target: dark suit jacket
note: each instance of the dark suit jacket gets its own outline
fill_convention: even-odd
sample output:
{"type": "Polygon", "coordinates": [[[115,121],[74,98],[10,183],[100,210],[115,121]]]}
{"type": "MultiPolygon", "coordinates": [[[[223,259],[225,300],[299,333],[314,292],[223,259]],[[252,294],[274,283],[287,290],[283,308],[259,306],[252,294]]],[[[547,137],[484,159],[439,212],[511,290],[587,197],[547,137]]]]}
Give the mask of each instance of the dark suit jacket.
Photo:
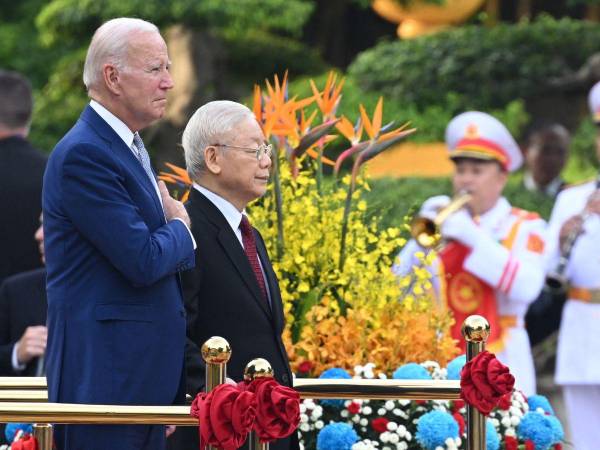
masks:
{"type": "MultiPolygon", "coordinates": [[[[196,266],[193,270],[182,273],[182,277],[188,324],[188,345],[186,349],[187,379],[188,393],[194,395],[203,388],[205,374],[200,352],[201,345],[212,336],[223,336],[231,346],[232,356],[227,366],[227,376],[241,382],[246,364],[253,359],[260,357],[266,359],[273,367],[276,379],[282,384],[292,386],[292,377],[287,356],[281,337],[284,326],[283,308],[277,279],[272,267],[262,237],[255,229],[257,249],[266,276],[271,297],[271,308],[263,297],[249,262],[238,239],[223,215],[216,206],[197,190],[192,189],[189,201],[186,205],[192,224],[192,232],[197,243],[196,266]]],[[[176,448],[197,448],[197,430],[193,430],[185,444],[176,448]]],[[[296,448],[297,444],[290,447],[290,438],[271,445],[275,449],[296,448]]]]}
{"type": "Polygon", "coordinates": [[[12,353],[14,345],[22,336],[28,326],[45,325],[47,305],[46,296],[46,270],[42,268],[12,276],[4,280],[0,288],[0,376],[34,376],[38,359],[31,361],[22,372],[15,372],[12,367],[12,353]]]}
{"type": "MultiPolygon", "coordinates": [[[[56,146],[49,159],[44,179],[43,204],[47,274],[48,314],[48,343],[46,361],[49,401],[65,403],[168,405],[183,399],[184,383],[185,313],[178,271],[194,266],[193,242],[187,228],[179,219],[166,223],[160,201],[150,180],[132,151],[106,122],[88,105],[75,125],[56,146]]],[[[134,426],[116,436],[99,427],[75,427],[64,435],[68,437],[59,448],[78,449],[141,449],[143,438],[134,426]]]]}
{"type": "Polygon", "coordinates": [[[7,276],[41,267],[39,252],[34,238],[34,234],[39,225],[39,216],[41,212],[41,196],[43,175],[47,159],[45,155],[34,148],[25,139],[18,137],[11,137],[0,140],[0,282],[7,276]]]}
{"type": "MultiPolygon", "coordinates": [[[[34,376],[38,365],[38,359],[32,360],[22,372],[15,372],[12,367],[12,353],[14,345],[20,338],[28,326],[45,325],[47,305],[46,298],[46,269],[42,268],[7,277],[0,286],[0,376],[34,376]]],[[[5,443],[4,425],[0,425],[0,444],[5,443]]]]}

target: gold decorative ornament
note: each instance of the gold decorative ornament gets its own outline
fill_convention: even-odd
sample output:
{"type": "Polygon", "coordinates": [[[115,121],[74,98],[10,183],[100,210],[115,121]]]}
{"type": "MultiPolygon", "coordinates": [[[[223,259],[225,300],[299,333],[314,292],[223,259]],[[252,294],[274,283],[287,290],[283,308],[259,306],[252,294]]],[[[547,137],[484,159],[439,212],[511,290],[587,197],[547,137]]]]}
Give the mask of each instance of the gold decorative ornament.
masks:
{"type": "Polygon", "coordinates": [[[480,343],[485,343],[490,335],[490,326],[488,321],[483,317],[479,315],[473,315],[466,318],[462,326],[461,331],[463,336],[467,342],[480,343]]]}
{"type": "Polygon", "coordinates": [[[267,377],[271,378],[274,376],[274,372],[269,362],[262,358],[256,358],[248,363],[245,368],[244,373],[244,381],[251,381],[258,378],[263,378],[267,377]]]}
{"type": "Polygon", "coordinates": [[[221,337],[213,336],[204,343],[201,349],[202,357],[207,363],[214,364],[224,364],[228,362],[231,357],[232,350],[227,340],[221,337]]]}
{"type": "Polygon", "coordinates": [[[400,38],[413,38],[421,35],[433,33],[453,25],[464,22],[483,6],[485,0],[444,0],[442,4],[436,4],[421,0],[414,0],[407,6],[403,6],[396,0],[373,0],[371,4],[373,10],[383,18],[398,25],[397,33],[400,38]]]}

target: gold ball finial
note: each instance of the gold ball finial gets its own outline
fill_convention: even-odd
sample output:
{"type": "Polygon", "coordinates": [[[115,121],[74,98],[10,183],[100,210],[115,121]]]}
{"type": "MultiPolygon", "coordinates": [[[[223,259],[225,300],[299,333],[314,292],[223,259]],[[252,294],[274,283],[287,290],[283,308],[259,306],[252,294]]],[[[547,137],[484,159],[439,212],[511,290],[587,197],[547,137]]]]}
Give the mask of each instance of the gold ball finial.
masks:
{"type": "Polygon", "coordinates": [[[462,325],[461,332],[464,338],[469,342],[486,342],[490,334],[490,326],[488,321],[483,317],[479,315],[473,315],[466,318],[462,325]]]}
{"type": "Polygon", "coordinates": [[[227,340],[218,336],[213,336],[204,343],[201,349],[201,353],[203,358],[206,363],[215,364],[223,364],[228,362],[231,357],[231,348],[227,340]]]}
{"type": "Polygon", "coordinates": [[[248,363],[245,368],[244,373],[244,381],[251,381],[258,378],[263,378],[268,377],[272,378],[274,376],[274,372],[269,362],[262,358],[256,358],[248,363]]]}

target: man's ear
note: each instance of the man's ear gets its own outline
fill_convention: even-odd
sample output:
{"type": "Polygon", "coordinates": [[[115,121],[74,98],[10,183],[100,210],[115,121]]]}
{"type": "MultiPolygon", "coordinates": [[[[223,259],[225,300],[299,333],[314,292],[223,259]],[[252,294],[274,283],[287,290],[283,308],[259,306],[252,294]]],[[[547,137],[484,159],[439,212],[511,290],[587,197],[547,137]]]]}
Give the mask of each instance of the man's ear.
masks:
{"type": "Polygon", "coordinates": [[[213,174],[216,175],[220,174],[222,170],[221,163],[222,165],[222,155],[215,146],[207,146],[204,150],[204,155],[205,165],[208,171],[213,174]]]}
{"type": "Polygon", "coordinates": [[[121,92],[120,79],[120,74],[118,70],[114,65],[110,64],[104,64],[102,70],[102,74],[105,85],[109,92],[113,94],[118,96],[121,92]]]}

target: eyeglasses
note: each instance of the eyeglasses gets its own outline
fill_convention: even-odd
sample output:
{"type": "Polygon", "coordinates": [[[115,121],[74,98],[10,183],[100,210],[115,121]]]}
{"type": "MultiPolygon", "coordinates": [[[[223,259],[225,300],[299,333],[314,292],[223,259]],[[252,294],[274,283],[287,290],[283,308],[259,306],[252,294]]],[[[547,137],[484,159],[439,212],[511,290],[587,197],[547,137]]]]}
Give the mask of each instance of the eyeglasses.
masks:
{"type": "Polygon", "coordinates": [[[266,155],[267,157],[271,158],[272,154],[272,145],[270,144],[262,143],[258,148],[254,148],[234,146],[225,144],[212,144],[213,146],[218,147],[226,147],[230,148],[244,151],[246,153],[251,154],[251,153],[255,154],[257,161],[260,161],[262,157],[266,155]]]}

